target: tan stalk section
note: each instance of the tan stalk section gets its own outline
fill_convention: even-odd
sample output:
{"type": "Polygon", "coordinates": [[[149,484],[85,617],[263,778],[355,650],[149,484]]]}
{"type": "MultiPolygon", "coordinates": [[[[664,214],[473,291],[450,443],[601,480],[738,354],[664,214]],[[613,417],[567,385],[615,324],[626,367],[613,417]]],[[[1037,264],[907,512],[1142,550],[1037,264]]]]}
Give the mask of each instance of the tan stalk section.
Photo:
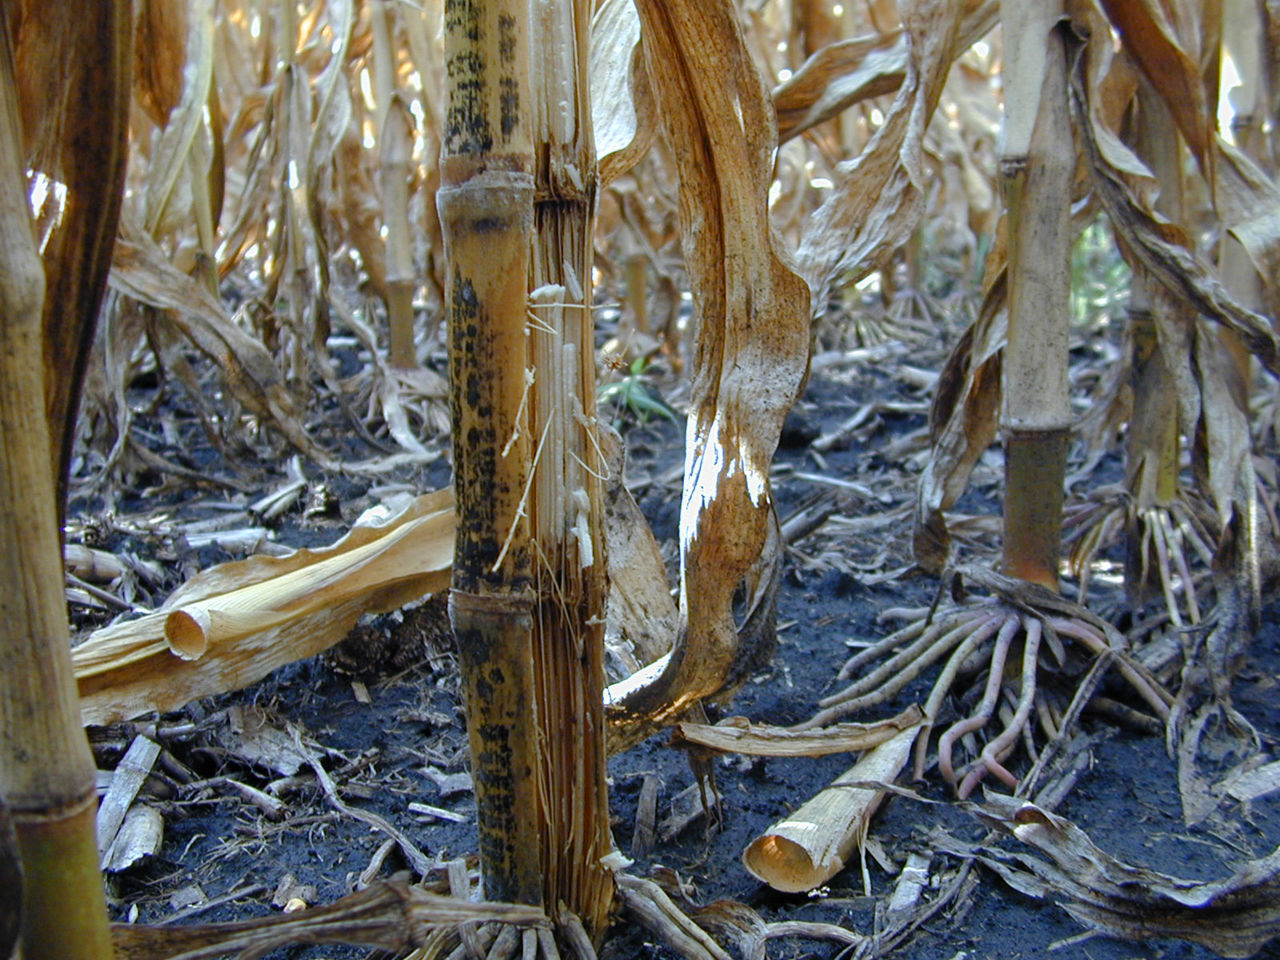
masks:
{"type": "Polygon", "coordinates": [[[389,333],[389,361],[393,367],[410,368],[417,366],[414,332],[413,296],[416,284],[409,227],[409,184],[412,149],[412,132],[408,108],[399,96],[394,96],[387,111],[381,137],[382,161],[383,216],[387,231],[387,298],[389,333]]]}
{"type": "Polygon", "coordinates": [[[6,6],[6,15],[16,22],[15,53],[25,150],[22,168],[44,184],[42,209],[33,211],[41,225],[37,239],[44,265],[46,284],[43,319],[43,356],[46,369],[57,372],[45,379],[45,403],[49,423],[58,515],[62,516],[71,441],[70,423],[76,414],[85,366],[110,264],[125,175],[132,58],[132,8],[128,0],[105,0],[87,5],[27,0],[6,6]]]}
{"type": "MultiPolygon", "coordinates": [[[[26,180],[12,42],[14,18],[8,10],[0,23],[0,363],[0,538],[0,660],[4,665],[0,699],[0,795],[9,806],[25,871],[23,954],[32,960],[107,960],[112,954],[96,851],[94,764],[78,718],[69,654],[54,472],[57,461],[50,442],[51,420],[46,402],[42,315],[46,287],[25,192],[26,180]]],[[[60,436],[66,410],[53,422],[60,436]]],[[[70,10],[58,9],[60,17],[72,19],[70,10]]]]}
{"type": "Polygon", "coordinates": [[[743,853],[743,863],[751,874],[781,892],[801,893],[822,885],[842,869],[856,846],[861,844],[872,816],[886,791],[852,785],[865,782],[891,783],[906,764],[919,728],[918,724],[911,726],[870,750],[851,768],[793,813],[777,823],[750,844],[743,853]]]}
{"type": "Polygon", "coordinates": [[[1068,383],[1070,204],[1074,157],[1068,112],[1065,49],[1055,25],[1062,12],[1062,3],[1029,4],[1005,1],[1001,7],[1005,41],[1006,122],[1000,161],[1000,173],[1008,215],[1008,339],[1004,363],[1005,498],[1002,564],[1007,574],[1056,589],[1064,479],[1070,422],[1068,383]]]}
{"type": "Polygon", "coordinates": [[[417,365],[414,338],[413,294],[416,284],[409,227],[409,189],[413,131],[407,106],[395,89],[396,62],[394,5],[386,0],[378,0],[370,6],[374,51],[373,61],[376,108],[374,124],[378,132],[381,165],[382,217],[386,230],[386,299],[389,339],[388,358],[392,367],[411,368],[417,365]]]}
{"type": "Polygon", "coordinates": [[[98,630],[72,653],[83,723],[105,724],[153,711],[167,712],[206,695],[243,688],[280,666],[315,654],[341,641],[362,614],[390,611],[448,586],[453,549],[454,514],[451,490],[422,496],[393,517],[366,521],[329,549],[301,550],[285,558],[254,557],[205,570],[174,593],[161,609],[142,617],[98,630]]]}
{"type": "Polygon", "coordinates": [[[681,622],[675,650],[634,683],[614,690],[611,721],[624,741],[649,725],[673,720],[702,698],[733,688],[750,672],[752,659],[769,655],[771,605],[767,596],[775,558],[766,555],[760,579],[765,585],[753,599],[761,640],[755,648],[741,649],[732,607],[735,592],[760,559],[775,520],[767,475],[783,419],[799,391],[807,365],[806,286],[779,257],[769,223],[767,204],[775,144],[771,103],[742,36],[736,5],[726,0],[640,0],[639,9],[647,69],[680,177],[679,209],[685,259],[692,285],[698,335],[686,446],[685,483],[681,513],[681,622]]]}
{"type": "Polygon", "coordinates": [[[608,469],[596,426],[594,326],[591,307],[593,234],[597,187],[587,70],[592,2],[588,0],[557,0],[536,5],[531,34],[529,117],[535,146],[535,244],[529,274],[530,302],[525,336],[531,374],[527,379],[527,428],[534,461],[527,507],[536,557],[533,574],[536,593],[532,639],[537,701],[540,795],[544,800],[541,852],[544,901],[552,914],[567,904],[598,943],[604,932],[614,897],[613,873],[600,861],[612,848],[607,790],[604,709],[605,554],[603,482],[608,469]]]}

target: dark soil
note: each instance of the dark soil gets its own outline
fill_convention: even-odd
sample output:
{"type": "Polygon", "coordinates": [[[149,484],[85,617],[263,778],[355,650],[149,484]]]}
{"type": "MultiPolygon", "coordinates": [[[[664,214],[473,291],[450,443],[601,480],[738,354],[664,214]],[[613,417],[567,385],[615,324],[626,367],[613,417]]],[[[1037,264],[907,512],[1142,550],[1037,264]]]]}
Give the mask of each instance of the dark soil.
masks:
{"type": "MultiPolygon", "coordinates": [[[[165,840],[160,855],[110,879],[113,916],[145,923],[222,921],[272,913],[292,894],[320,904],[351,892],[385,838],[333,808],[313,778],[302,776],[280,793],[287,812],[275,823],[233,790],[184,791],[182,777],[227,776],[262,789],[298,772],[250,763],[228,746],[227,728],[236,711],[257,711],[280,729],[297,728],[316,746],[347,804],[378,813],[404,830],[427,856],[441,863],[475,850],[474,804],[469,791],[439,787],[440,776],[465,772],[468,760],[454,664],[441,630],[441,606],[433,604],[366,623],[355,639],[327,655],[287,667],[250,689],[200,702],[159,722],[158,734],[174,764],[154,779],[147,799],[165,815],[165,840]],[[461,823],[409,811],[410,801],[454,811],[461,823]],[[358,702],[353,681],[365,683],[371,703],[358,702]]],[[[935,597],[937,581],[910,574],[910,512],[902,512],[869,535],[848,536],[833,522],[787,550],[778,614],[779,647],[771,665],[750,680],[717,716],[732,713],[774,725],[809,718],[855,642],[885,635],[876,615],[888,607],[927,605],[935,597]]],[[[676,871],[703,902],[726,897],[751,905],[767,919],[817,920],[869,933],[894,877],[869,854],[864,875],[856,862],[818,891],[794,897],[775,893],[748,875],[739,858],[750,840],[849,768],[850,756],[817,759],[720,758],[713,764],[724,810],[714,830],[701,818],[629,868],[642,877],[659,864],[676,871]]],[[[1160,738],[1128,731],[1086,714],[1084,730],[1097,738],[1090,767],[1058,810],[1119,859],[1186,878],[1222,878],[1243,858],[1268,853],[1280,842],[1280,804],[1274,794],[1191,831],[1181,824],[1176,769],[1160,738]]],[[[819,494],[836,496],[839,515],[865,519],[902,507],[912,493],[925,416],[924,395],[903,386],[872,362],[853,372],[819,374],[788,424],[774,477],[782,517],[819,494]],[[819,455],[810,446],[870,401],[878,409],[863,431],[819,455]],[[830,477],[834,486],[796,475],[830,477]]],[[[920,960],[1010,959],[1049,956],[1065,959],[1210,958],[1208,949],[1177,941],[1071,940],[1083,931],[1060,907],[1028,900],[979,867],[973,893],[930,920],[895,955],[920,960]]],[[[680,461],[681,428],[664,420],[629,427],[629,480],[660,541],[672,550],[680,494],[666,478],[680,461]]],[[[610,761],[615,839],[624,854],[631,846],[637,796],[646,773],[660,778],[659,821],[674,795],[695,781],[683,754],[667,746],[664,734],[610,761]]],[[[983,828],[958,806],[897,797],[884,804],[871,831],[894,870],[938,828],[977,841],[983,828]]],[[[1280,606],[1272,602],[1236,688],[1236,702],[1273,750],[1280,731],[1280,606]]],[[[334,540],[379,491],[369,480],[329,477],[337,509],[305,518],[301,504],[285,517],[275,536],[296,546],[334,540]]],[[[118,506],[122,513],[167,508],[197,520],[223,491],[184,483],[118,506]]],[[[998,508],[998,472],[981,467],[961,511],[994,513],[998,508]]],[[[607,950],[612,957],[668,957],[639,931],[620,929],[607,950]]],[[[101,767],[113,767],[134,731],[128,727],[92,731],[101,767]]],[[[812,940],[772,940],[770,957],[833,957],[839,948],[812,940]]],[[[169,567],[202,567],[229,556],[213,547],[194,557],[176,548],[169,567]]],[[[295,948],[272,957],[365,957],[353,948],[295,948]]],[[[447,478],[444,462],[402,478],[422,490],[447,478]]],[[[154,550],[154,543],[114,533],[107,538],[110,549],[154,550]]],[[[913,789],[936,801],[949,800],[934,771],[913,789]]],[[[78,503],[72,529],[90,529],[100,503],[78,503]]],[[[958,860],[938,854],[930,869],[939,877],[957,869],[958,860]]],[[[936,669],[908,689],[898,706],[926,692],[936,669]]],[[[375,874],[405,868],[393,850],[375,874]]],[[[231,474],[213,455],[201,468],[231,474]]],[[[1108,695],[1133,702],[1118,685],[1108,695]]],[[[1280,958],[1280,945],[1272,944],[1263,955],[1280,958]]]]}

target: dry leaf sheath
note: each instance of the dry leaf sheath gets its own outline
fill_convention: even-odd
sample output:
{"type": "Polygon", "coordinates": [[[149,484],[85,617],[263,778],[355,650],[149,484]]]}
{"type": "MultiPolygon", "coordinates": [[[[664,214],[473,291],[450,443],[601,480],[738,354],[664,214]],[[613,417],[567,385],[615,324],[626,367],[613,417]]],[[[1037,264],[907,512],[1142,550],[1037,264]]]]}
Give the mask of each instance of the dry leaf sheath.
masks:
{"type": "Polygon", "coordinates": [[[684,712],[698,700],[738,685],[766,650],[741,650],[733,610],[734,593],[758,563],[757,580],[766,584],[774,579],[776,558],[765,548],[774,520],[768,473],[783,419],[798,393],[807,365],[807,299],[804,285],[781,258],[768,219],[767,199],[775,140],[770,100],[744,41],[736,7],[726,0],[712,2],[640,0],[639,9],[647,68],[680,176],[682,244],[693,290],[698,332],[680,525],[681,554],[680,625],[675,650],[631,683],[613,688],[610,722],[625,743],[684,712]]]}

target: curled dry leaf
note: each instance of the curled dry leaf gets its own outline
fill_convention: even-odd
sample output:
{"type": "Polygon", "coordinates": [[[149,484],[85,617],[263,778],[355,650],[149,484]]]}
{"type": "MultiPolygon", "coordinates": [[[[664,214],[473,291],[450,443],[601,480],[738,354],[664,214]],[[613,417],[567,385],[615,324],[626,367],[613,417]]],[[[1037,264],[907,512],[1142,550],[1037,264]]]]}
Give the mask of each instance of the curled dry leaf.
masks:
{"type": "Polygon", "coordinates": [[[232,395],[250,411],[273,424],[297,448],[327,469],[334,467],[332,460],[305,431],[279,373],[266,349],[237,326],[209,290],[170,264],[150,238],[126,223],[115,248],[110,283],[118,292],[167,312],[183,335],[217,364],[232,395]]]}
{"type": "MultiPolygon", "coordinates": [[[[192,217],[202,215],[194,202],[198,188],[193,178],[207,176],[209,158],[206,145],[199,139],[204,127],[206,106],[213,77],[213,52],[214,12],[211,0],[197,0],[183,14],[182,24],[187,28],[180,37],[168,37],[168,44],[183,46],[182,63],[177,86],[166,91],[166,98],[177,89],[179,96],[159,122],[161,129],[151,153],[145,192],[144,228],[152,237],[160,237],[180,227],[192,217]]],[[[169,49],[167,56],[174,56],[178,51],[169,49]]]]}
{"type": "Polygon", "coordinates": [[[624,482],[624,463],[622,439],[614,430],[602,425],[598,439],[608,468],[604,496],[606,551],[608,574],[605,643],[611,655],[626,671],[623,676],[629,675],[644,664],[654,662],[667,653],[676,634],[678,611],[669,591],[666,568],[657,541],[647,521],[624,482]]]}
{"type": "Polygon", "coordinates": [[[642,0],[639,5],[647,67],[680,177],[680,214],[686,263],[692,284],[698,335],[686,449],[685,486],[680,521],[682,561],[681,622],[677,645],[661,672],[613,707],[614,726],[634,726],[644,719],[657,723],[679,715],[699,699],[719,693],[734,673],[740,650],[733,610],[735,592],[759,561],[771,529],[776,527],[768,473],[783,419],[799,391],[807,366],[806,286],[780,258],[769,223],[767,203],[775,144],[771,103],[745,43],[734,3],[642,0]]]}
{"type": "Polygon", "coordinates": [[[135,97],[155,125],[164,126],[182,94],[190,11],[184,0],[140,0],[136,6],[133,80],[135,97]]]}
{"type": "Polygon", "coordinates": [[[901,86],[906,73],[907,39],[901,30],[887,34],[853,38],[824,46],[810,57],[791,77],[776,88],[773,94],[778,120],[779,142],[786,142],[861,100],[894,92],[901,86]]]}
{"type": "Polygon", "coordinates": [[[1257,273],[1269,291],[1273,310],[1280,294],[1280,187],[1243,152],[1217,137],[1214,142],[1217,150],[1215,196],[1225,226],[1246,251],[1257,273]]]}
{"type": "Polygon", "coordinates": [[[1126,52],[1130,55],[1170,109],[1176,125],[1203,169],[1210,170],[1213,159],[1211,145],[1216,117],[1207,100],[1204,79],[1200,66],[1183,48],[1176,33],[1164,14],[1165,6],[1150,0],[1101,0],[1101,4],[1112,24],[1120,35],[1126,52]]]}
{"type": "MultiPolygon", "coordinates": [[[[778,120],[778,142],[784,143],[864,100],[892,93],[900,88],[907,74],[908,40],[905,31],[897,30],[887,33],[853,38],[829,44],[816,51],[793,75],[774,90],[773,97],[778,120]]],[[[991,0],[969,0],[962,24],[948,62],[967,49],[995,25],[999,4],[991,0]]]]}
{"type": "Polygon", "coordinates": [[[1002,393],[1003,348],[1007,337],[1007,315],[1005,309],[1007,278],[1006,236],[1002,219],[986,263],[983,300],[977,320],[967,329],[951,352],[941,373],[930,412],[931,448],[917,492],[913,544],[915,560],[924,570],[939,576],[950,561],[950,537],[943,514],[963,494],[975,464],[997,436],[1002,393]]]}
{"type": "MultiPolygon", "coordinates": [[[[128,152],[127,133],[132,13],[129,3],[114,0],[78,7],[74,16],[59,5],[27,0],[5,6],[16,32],[14,52],[33,219],[44,268],[43,343],[45,367],[59,374],[44,377],[45,405],[50,429],[53,475],[61,487],[70,462],[72,428],[77,410],[79,389],[111,263],[111,244],[116,232],[128,152]]],[[[59,511],[65,501],[65,490],[58,491],[59,511]]]]}
{"type": "Polygon", "coordinates": [[[657,134],[656,118],[640,48],[640,23],[634,0],[605,0],[598,5],[591,22],[590,75],[591,117],[601,188],[636,166],[652,145],[657,134]]]}
{"type": "Polygon", "coordinates": [[[908,728],[917,729],[923,717],[920,707],[913,705],[897,716],[870,723],[839,723],[818,729],[801,731],[761,724],[754,724],[743,717],[730,717],[714,725],[683,722],[675,725],[672,731],[672,744],[689,743],[719,751],[759,756],[794,757],[800,756],[815,757],[840,752],[858,752],[880,745],[908,728]]]}
{"type": "Polygon", "coordinates": [[[448,585],[452,555],[454,514],[451,490],[422,496],[393,518],[356,527],[336,545],[320,550],[302,550],[283,558],[254,557],[209,569],[179,589],[160,610],[141,618],[99,630],[72,653],[80,693],[82,720],[100,725],[151,711],[169,711],[200,697],[244,687],[282,665],[316,654],[343,639],[361,614],[394,609],[448,585]]]}
{"type": "Polygon", "coordinates": [[[971,811],[993,827],[1018,839],[1036,853],[983,847],[965,851],[990,867],[1017,891],[1036,898],[1052,900],[1085,925],[1104,934],[1129,939],[1175,937],[1200,944],[1226,957],[1250,957],[1280,933],[1280,848],[1263,858],[1246,862],[1225,880],[1205,883],[1180,879],[1119,861],[1095,845],[1085,832],[1070,821],[1017,798],[992,797],[985,804],[969,806],[971,811]]]}
{"type": "Polygon", "coordinates": [[[1128,187],[1125,176],[1128,171],[1119,164],[1133,159],[1110,133],[1098,126],[1090,104],[1091,84],[1085,73],[1086,58],[1080,55],[1083,42],[1068,29],[1069,44],[1074,46],[1076,61],[1070,77],[1070,98],[1074,121],[1080,137],[1095,193],[1119,236],[1149,274],[1173,294],[1193,306],[1201,314],[1235,332],[1260,363],[1274,375],[1280,377],[1280,343],[1267,320],[1237,302],[1195,253],[1193,241],[1182,227],[1155,217],[1128,187]]]}

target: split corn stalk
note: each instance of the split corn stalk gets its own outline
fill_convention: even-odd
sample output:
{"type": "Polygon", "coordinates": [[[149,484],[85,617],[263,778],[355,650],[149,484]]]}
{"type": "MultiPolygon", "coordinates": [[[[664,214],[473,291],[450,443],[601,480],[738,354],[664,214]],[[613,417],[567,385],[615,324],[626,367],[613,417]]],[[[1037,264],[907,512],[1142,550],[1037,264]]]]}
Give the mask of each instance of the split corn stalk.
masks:
{"type": "Polygon", "coordinates": [[[530,7],[516,0],[451,4],[445,11],[446,61],[450,83],[445,118],[438,203],[445,238],[458,516],[450,612],[459,647],[477,800],[484,893],[488,898],[571,909],[598,940],[613,898],[612,875],[600,860],[609,850],[603,715],[604,540],[601,531],[601,458],[594,423],[594,355],[589,301],[595,172],[585,74],[589,4],[583,0],[530,7]],[[531,37],[540,57],[530,63],[531,37]]]}

